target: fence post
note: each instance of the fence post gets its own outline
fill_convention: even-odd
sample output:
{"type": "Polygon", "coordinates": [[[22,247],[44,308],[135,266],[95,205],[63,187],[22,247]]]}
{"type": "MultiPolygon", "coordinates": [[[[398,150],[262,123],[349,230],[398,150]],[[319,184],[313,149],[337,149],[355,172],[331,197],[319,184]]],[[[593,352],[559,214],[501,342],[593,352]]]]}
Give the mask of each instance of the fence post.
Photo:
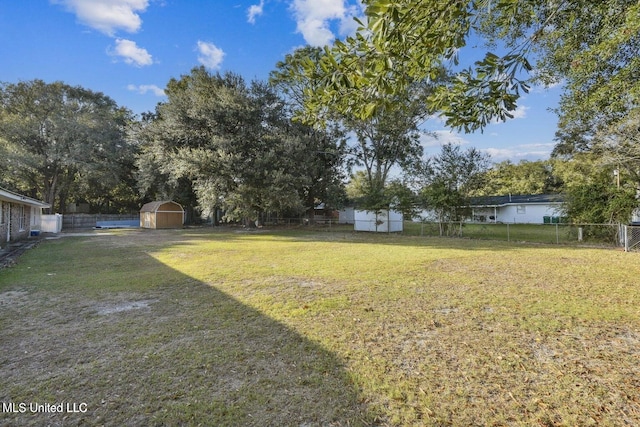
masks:
{"type": "Polygon", "coordinates": [[[623,235],[624,242],[625,252],[629,252],[629,247],[628,230],[628,226],[625,225],[623,229],[624,230],[623,235]]]}

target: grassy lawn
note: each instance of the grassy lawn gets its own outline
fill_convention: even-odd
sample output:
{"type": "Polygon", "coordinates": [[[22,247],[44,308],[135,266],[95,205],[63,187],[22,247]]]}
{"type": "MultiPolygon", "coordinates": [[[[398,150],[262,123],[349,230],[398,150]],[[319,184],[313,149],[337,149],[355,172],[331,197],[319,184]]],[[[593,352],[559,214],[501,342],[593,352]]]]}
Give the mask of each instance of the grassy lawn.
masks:
{"type": "Polygon", "coordinates": [[[0,271],[0,403],[86,403],[85,413],[0,413],[0,425],[253,425],[257,426],[460,425],[529,426],[640,425],[640,254],[605,249],[341,232],[193,229],[174,231],[128,230],[46,241],[24,255],[16,266],[0,271]]]}
{"type": "MultiPolygon", "coordinates": [[[[583,225],[555,224],[519,224],[465,223],[462,228],[461,237],[467,238],[478,239],[551,244],[575,245],[582,244],[615,247],[617,242],[615,238],[617,229],[616,225],[583,225]],[[578,228],[582,229],[582,241],[578,240],[578,228]]],[[[405,221],[403,234],[413,236],[439,236],[438,223],[420,223],[405,221]]],[[[455,231],[460,232],[458,227],[455,231]]]]}

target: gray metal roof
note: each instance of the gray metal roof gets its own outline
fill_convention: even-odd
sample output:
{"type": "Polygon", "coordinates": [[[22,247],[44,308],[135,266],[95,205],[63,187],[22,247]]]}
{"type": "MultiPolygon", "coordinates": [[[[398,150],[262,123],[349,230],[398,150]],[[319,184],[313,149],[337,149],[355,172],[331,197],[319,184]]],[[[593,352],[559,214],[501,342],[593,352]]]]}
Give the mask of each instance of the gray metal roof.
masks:
{"type": "Polygon", "coordinates": [[[471,203],[469,204],[473,207],[490,206],[492,207],[497,206],[533,204],[559,204],[564,202],[564,196],[560,194],[541,194],[539,195],[517,195],[495,196],[487,196],[471,198],[471,203]]]}

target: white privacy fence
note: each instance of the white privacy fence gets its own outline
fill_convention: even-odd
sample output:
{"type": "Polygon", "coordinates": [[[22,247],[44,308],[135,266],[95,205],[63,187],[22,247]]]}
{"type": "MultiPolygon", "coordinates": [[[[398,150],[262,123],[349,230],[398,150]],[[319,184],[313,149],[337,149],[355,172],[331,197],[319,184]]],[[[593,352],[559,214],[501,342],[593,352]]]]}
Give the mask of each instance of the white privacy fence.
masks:
{"type": "Polygon", "coordinates": [[[63,219],[63,215],[59,214],[54,214],[52,215],[41,215],[40,231],[48,233],[60,233],[62,229],[63,219]]]}

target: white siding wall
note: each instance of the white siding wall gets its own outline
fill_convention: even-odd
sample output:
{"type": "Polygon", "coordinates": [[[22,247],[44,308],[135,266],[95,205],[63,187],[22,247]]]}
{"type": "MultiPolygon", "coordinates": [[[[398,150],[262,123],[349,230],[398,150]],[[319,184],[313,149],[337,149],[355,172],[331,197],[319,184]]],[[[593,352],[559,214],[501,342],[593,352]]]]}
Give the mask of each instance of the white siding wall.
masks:
{"type": "Polygon", "coordinates": [[[543,220],[544,216],[560,216],[560,203],[553,204],[535,204],[509,205],[498,208],[497,222],[505,223],[520,223],[543,224],[543,220]]]}

